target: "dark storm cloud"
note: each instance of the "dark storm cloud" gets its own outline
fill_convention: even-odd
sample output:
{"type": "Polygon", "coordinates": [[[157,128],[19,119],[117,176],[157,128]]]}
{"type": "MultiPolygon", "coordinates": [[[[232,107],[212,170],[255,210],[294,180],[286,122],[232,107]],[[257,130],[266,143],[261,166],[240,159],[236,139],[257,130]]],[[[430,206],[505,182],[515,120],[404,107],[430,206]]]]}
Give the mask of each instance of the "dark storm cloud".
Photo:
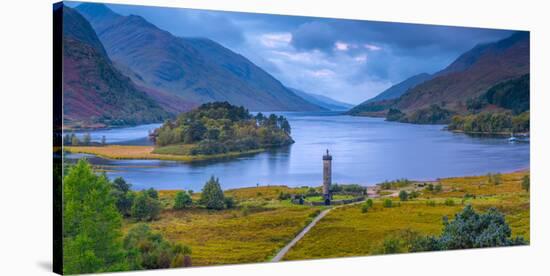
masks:
{"type": "Polygon", "coordinates": [[[358,103],[376,95],[388,87],[409,77],[423,72],[434,73],[444,68],[461,54],[478,44],[496,41],[510,35],[512,31],[472,28],[334,19],[294,16],[290,16],[169,8],[109,4],[108,7],[123,15],[135,14],[143,17],[160,28],[182,37],[203,37],[211,39],[246,57],[275,77],[285,85],[308,92],[320,94],[350,103],[358,103]]]}
{"type": "Polygon", "coordinates": [[[308,22],[301,25],[292,32],[292,39],[291,41],[293,46],[300,50],[311,50],[316,49],[323,50],[328,52],[332,51],[334,44],[338,38],[340,36],[334,32],[332,25],[321,21],[311,21],[313,22],[308,22]]]}
{"type": "Polygon", "coordinates": [[[296,48],[306,50],[317,49],[329,52],[335,50],[331,46],[338,41],[342,41],[350,43],[384,45],[391,48],[396,53],[407,55],[424,54],[436,50],[436,54],[443,52],[451,52],[464,51],[479,43],[494,41],[510,35],[512,31],[442,26],[365,21],[326,19],[316,19],[298,26],[292,33],[293,37],[292,42],[296,48]]]}
{"type": "Polygon", "coordinates": [[[228,46],[235,46],[244,43],[244,30],[235,24],[233,20],[226,13],[205,11],[201,10],[154,7],[148,7],[128,5],[107,5],[114,11],[123,15],[135,14],[143,17],[150,21],[160,28],[169,31],[176,36],[195,37],[206,37],[224,44],[228,46]]]}

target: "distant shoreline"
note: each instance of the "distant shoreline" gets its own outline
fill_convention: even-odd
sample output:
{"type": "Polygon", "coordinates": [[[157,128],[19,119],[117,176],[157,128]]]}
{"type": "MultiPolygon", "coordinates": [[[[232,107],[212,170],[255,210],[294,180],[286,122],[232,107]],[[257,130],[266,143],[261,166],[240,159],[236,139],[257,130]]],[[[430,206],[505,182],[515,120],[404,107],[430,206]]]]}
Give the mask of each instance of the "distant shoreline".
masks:
{"type": "Polygon", "coordinates": [[[161,154],[153,153],[154,147],[152,146],[138,146],[116,145],[108,145],[106,146],[65,146],[64,150],[70,153],[76,153],[91,154],[105,159],[116,160],[159,160],[178,161],[186,163],[219,159],[238,157],[251,154],[259,153],[264,151],[267,149],[258,149],[239,152],[230,152],[221,154],[205,155],[179,155],[161,154]]]}

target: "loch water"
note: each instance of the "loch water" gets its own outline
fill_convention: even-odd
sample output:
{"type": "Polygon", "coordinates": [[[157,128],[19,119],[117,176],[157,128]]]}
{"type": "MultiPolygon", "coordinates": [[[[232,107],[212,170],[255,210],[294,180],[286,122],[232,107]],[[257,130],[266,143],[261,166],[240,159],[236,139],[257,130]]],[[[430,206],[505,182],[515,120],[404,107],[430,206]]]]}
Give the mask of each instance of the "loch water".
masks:
{"type": "MultiPolygon", "coordinates": [[[[333,158],[333,183],[350,184],[373,185],[382,181],[403,178],[418,180],[429,180],[444,177],[486,174],[492,172],[506,172],[528,168],[530,163],[530,143],[509,143],[505,137],[472,137],[443,130],[444,125],[419,125],[388,122],[381,118],[357,117],[345,115],[335,112],[293,112],[291,113],[277,113],[286,116],[292,127],[292,136],[296,143],[287,147],[275,149],[260,153],[231,159],[185,163],[173,161],[147,160],[109,160],[86,154],[66,154],[68,161],[84,157],[94,164],[104,166],[110,178],[121,176],[133,184],[133,189],[140,189],[152,187],[159,189],[191,189],[198,192],[211,175],[219,177],[223,189],[261,185],[316,186],[322,184],[322,156],[328,148],[333,158]]],[[[160,125],[158,123],[133,127],[91,131],[92,140],[99,141],[104,135],[108,143],[123,144],[148,144],[147,136],[149,131],[160,125]]]]}

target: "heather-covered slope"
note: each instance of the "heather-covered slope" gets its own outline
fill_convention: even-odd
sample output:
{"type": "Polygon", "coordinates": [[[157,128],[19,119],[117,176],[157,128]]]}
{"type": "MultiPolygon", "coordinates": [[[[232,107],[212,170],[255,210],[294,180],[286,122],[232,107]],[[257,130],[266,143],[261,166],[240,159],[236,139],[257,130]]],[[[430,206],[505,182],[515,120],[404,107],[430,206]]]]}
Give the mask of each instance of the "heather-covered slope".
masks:
{"type": "Polygon", "coordinates": [[[67,127],[75,127],[125,125],[154,122],[160,122],[172,115],[164,109],[151,97],[145,92],[139,89],[132,81],[117,70],[109,59],[101,43],[88,22],[75,10],[65,6],[55,12],[63,12],[63,100],[64,122],[67,127]]]}
{"type": "MultiPolygon", "coordinates": [[[[516,32],[511,36],[496,42],[478,45],[461,55],[452,63],[444,69],[433,75],[430,79],[410,88],[400,98],[366,102],[356,107],[349,112],[353,115],[378,116],[387,116],[387,119],[413,123],[443,123],[450,122],[451,116],[457,114],[468,114],[473,112],[469,107],[490,89],[495,86],[508,81],[519,78],[529,73],[529,32],[516,32]]],[[[503,93],[507,97],[515,97],[513,93],[503,93]]],[[[496,105],[487,105],[488,110],[494,109],[496,105]]],[[[506,99],[511,102],[514,99],[506,99]]],[[[529,109],[527,106],[521,109],[529,109]]]]}
{"type": "Polygon", "coordinates": [[[322,110],[322,108],[304,100],[282,85],[279,81],[244,57],[235,53],[219,44],[208,39],[182,38],[174,36],[168,32],[160,29],[143,18],[135,15],[124,16],[116,14],[103,4],[85,3],[76,7],[90,22],[95,29],[112,60],[131,69],[136,75],[129,75],[136,83],[157,90],[173,94],[194,102],[202,103],[216,101],[226,101],[235,105],[241,105],[251,110],[260,111],[309,111],[322,110]]]}
{"type": "Polygon", "coordinates": [[[462,55],[445,69],[436,74],[434,78],[415,87],[399,98],[396,107],[403,111],[412,111],[428,107],[434,103],[452,111],[465,112],[465,102],[469,99],[477,97],[498,83],[516,78],[529,73],[529,32],[518,32],[505,39],[492,43],[479,45],[462,55]]]}
{"type": "Polygon", "coordinates": [[[370,112],[373,105],[370,103],[378,103],[378,105],[385,101],[392,100],[398,98],[405,93],[410,89],[432,78],[433,76],[426,73],[422,73],[408,78],[400,83],[396,84],[385,90],[376,96],[360,104],[349,110],[348,114],[353,115],[359,115],[365,112],[370,112]]]}
{"type": "Polygon", "coordinates": [[[376,96],[366,101],[366,103],[379,101],[383,100],[387,100],[394,99],[398,98],[405,93],[410,89],[426,81],[430,80],[433,76],[429,74],[425,73],[421,73],[408,78],[405,80],[397,84],[392,86],[386,90],[382,92],[376,96]]]}

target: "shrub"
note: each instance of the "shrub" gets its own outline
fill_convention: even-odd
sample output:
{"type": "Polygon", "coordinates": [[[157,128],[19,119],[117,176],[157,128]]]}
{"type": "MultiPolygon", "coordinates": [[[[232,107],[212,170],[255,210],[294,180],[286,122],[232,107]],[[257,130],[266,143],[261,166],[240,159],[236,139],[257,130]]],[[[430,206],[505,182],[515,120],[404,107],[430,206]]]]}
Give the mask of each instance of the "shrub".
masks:
{"type": "Polygon", "coordinates": [[[440,184],[438,184],[434,186],[434,192],[437,193],[441,192],[442,190],[442,185],[440,184]]]}
{"type": "Polygon", "coordinates": [[[369,199],[366,200],[366,204],[370,209],[373,205],[373,200],[369,198],[369,199]]]}
{"type": "Polygon", "coordinates": [[[383,254],[394,254],[403,252],[401,245],[401,241],[399,239],[395,238],[391,237],[393,238],[386,238],[383,243],[383,254]]]}
{"type": "Polygon", "coordinates": [[[527,191],[528,193],[530,190],[530,177],[529,175],[525,175],[522,179],[522,183],[521,184],[523,189],[527,191]]]}
{"type": "Polygon", "coordinates": [[[150,188],[146,191],[149,196],[150,197],[154,199],[159,199],[158,194],[158,193],[154,188],[150,188]]]}
{"type": "Polygon", "coordinates": [[[369,208],[368,204],[366,203],[364,204],[363,204],[361,209],[362,213],[367,213],[369,208]]]}
{"type": "Polygon", "coordinates": [[[436,205],[435,201],[431,200],[427,200],[429,201],[426,201],[426,205],[432,207],[434,207],[436,205]]]}
{"type": "Polygon", "coordinates": [[[408,196],[410,198],[408,199],[413,199],[417,198],[420,194],[418,191],[414,190],[410,192],[408,196]]]}
{"type": "Polygon", "coordinates": [[[226,208],[229,209],[233,208],[235,206],[235,202],[233,198],[234,197],[225,197],[224,199],[224,203],[226,208]]]}
{"type": "Polygon", "coordinates": [[[311,187],[307,190],[306,194],[306,197],[311,197],[316,196],[321,194],[319,193],[318,193],[316,189],[312,187],[311,187]]]}
{"type": "Polygon", "coordinates": [[[139,221],[143,220],[144,221],[149,221],[157,219],[160,213],[161,207],[159,200],[151,197],[149,191],[143,190],[136,195],[132,207],[131,212],[131,216],[135,219],[139,221]]]}
{"type": "Polygon", "coordinates": [[[431,192],[435,191],[434,190],[434,185],[431,183],[427,185],[426,189],[431,192]]]}
{"type": "Polygon", "coordinates": [[[335,183],[336,184],[330,184],[329,189],[330,192],[333,193],[341,192],[343,188],[339,185],[335,183]]]}
{"type": "Polygon", "coordinates": [[[280,192],[278,198],[280,200],[286,200],[290,198],[291,197],[290,193],[286,193],[280,192]]]}
{"type": "Polygon", "coordinates": [[[384,182],[380,184],[381,189],[388,190],[393,189],[397,189],[405,187],[411,184],[412,182],[409,180],[405,178],[401,179],[400,179],[392,181],[384,181],[384,182]]]}
{"type": "Polygon", "coordinates": [[[455,204],[454,200],[452,199],[446,199],[444,203],[446,206],[454,206],[455,204]]]}
{"type": "Polygon", "coordinates": [[[498,185],[501,184],[501,175],[500,173],[494,174],[489,173],[488,175],[487,173],[487,183],[490,184],[498,185]]]}
{"type": "Polygon", "coordinates": [[[192,205],[192,199],[190,195],[187,192],[183,191],[178,191],[176,194],[174,201],[174,209],[175,209],[179,210],[184,209],[192,205]]]}
{"type": "Polygon", "coordinates": [[[248,206],[244,206],[241,210],[243,216],[248,216],[250,213],[251,212],[249,207],[248,206]]]}
{"type": "Polygon", "coordinates": [[[185,256],[190,256],[191,252],[190,248],[186,246],[172,244],[163,238],[164,237],[158,233],[152,232],[148,226],[144,224],[139,224],[130,229],[123,242],[124,246],[128,253],[128,262],[131,269],[154,269],[185,266],[185,256]]]}
{"type": "Polygon", "coordinates": [[[387,208],[391,208],[393,207],[393,203],[391,199],[385,199],[383,203],[383,207],[387,208]]]}
{"type": "Polygon", "coordinates": [[[224,195],[219,182],[219,179],[212,176],[209,181],[206,182],[202,190],[201,199],[200,198],[201,203],[205,205],[206,208],[220,210],[224,208],[225,204],[224,195]]]}
{"type": "Polygon", "coordinates": [[[318,209],[316,210],[308,216],[311,218],[314,218],[318,216],[321,212],[322,211],[318,209]]]}
{"type": "Polygon", "coordinates": [[[402,190],[399,193],[399,197],[401,201],[407,201],[408,199],[408,193],[406,191],[402,190]]]}
{"type": "Polygon", "coordinates": [[[482,214],[476,213],[471,205],[467,205],[462,211],[456,214],[454,221],[449,221],[446,216],[443,219],[443,231],[439,237],[419,237],[413,244],[411,251],[414,252],[423,251],[446,250],[503,246],[523,245],[528,243],[521,237],[517,237],[511,240],[511,229],[507,223],[504,215],[494,208],[490,208],[487,212],[482,214]]]}
{"type": "Polygon", "coordinates": [[[343,192],[353,193],[364,194],[366,191],[366,187],[356,184],[350,184],[348,185],[342,185],[340,186],[343,192]]]}

